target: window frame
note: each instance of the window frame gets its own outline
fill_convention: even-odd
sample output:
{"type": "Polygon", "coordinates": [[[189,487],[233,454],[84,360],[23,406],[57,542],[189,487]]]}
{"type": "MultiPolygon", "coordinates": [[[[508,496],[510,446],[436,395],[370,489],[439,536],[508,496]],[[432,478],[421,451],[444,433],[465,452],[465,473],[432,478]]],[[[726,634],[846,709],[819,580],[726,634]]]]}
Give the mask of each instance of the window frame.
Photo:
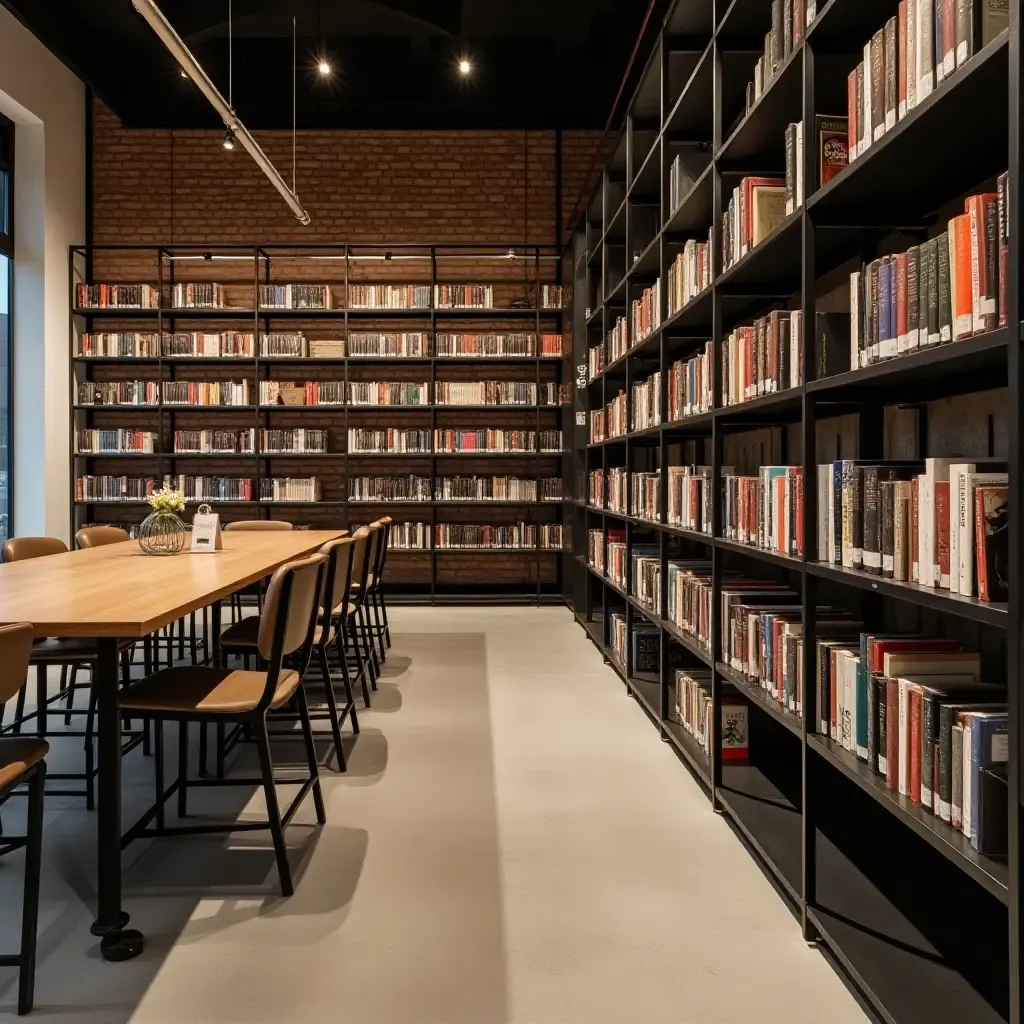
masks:
{"type": "MultiPolygon", "coordinates": [[[[0,252],[14,260],[14,146],[15,136],[14,123],[0,113],[0,169],[6,173],[7,183],[7,210],[6,223],[7,231],[0,230],[0,252]]],[[[0,219],[0,227],[5,223],[0,219]]]]}

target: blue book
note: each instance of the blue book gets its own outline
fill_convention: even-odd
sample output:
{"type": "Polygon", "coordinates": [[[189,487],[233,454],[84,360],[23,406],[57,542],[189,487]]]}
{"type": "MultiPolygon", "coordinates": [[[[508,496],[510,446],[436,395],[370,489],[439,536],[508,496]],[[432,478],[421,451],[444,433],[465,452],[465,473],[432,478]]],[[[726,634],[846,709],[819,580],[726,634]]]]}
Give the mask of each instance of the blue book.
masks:
{"type": "Polygon", "coordinates": [[[878,268],[878,285],[879,307],[878,318],[879,328],[879,355],[885,357],[888,353],[889,347],[887,343],[890,339],[891,305],[892,307],[890,285],[892,274],[892,265],[884,262],[878,268]]]}
{"type": "Polygon", "coordinates": [[[981,787],[981,770],[988,766],[1008,761],[1008,714],[1004,712],[979,712],[971,712],[970,791],[970,842],[973,848],[978,849],[979,814],[981,787]]]}

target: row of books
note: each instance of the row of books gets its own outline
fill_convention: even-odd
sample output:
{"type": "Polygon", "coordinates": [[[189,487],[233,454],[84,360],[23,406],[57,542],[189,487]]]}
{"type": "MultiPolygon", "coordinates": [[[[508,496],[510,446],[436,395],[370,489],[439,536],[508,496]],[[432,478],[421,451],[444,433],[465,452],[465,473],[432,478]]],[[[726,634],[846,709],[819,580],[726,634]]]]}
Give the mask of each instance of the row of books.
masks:
{"type": "Polygon", "coordinates": [[[606,337],[606,363],[611,364],[625,355],[629,347],[629,336],[627,320],[624,316],[618,316],[615,324],[606,337]]]}
{"type": "Polygon", "coordinates": [[[605,364],[604,357],[605,347],[602,343],[598,345],[588,348],[588,381],[592,381],[603,371],[605,364]]]}
{"type": "Polygon", "coordinates": [[[691,239],[686,242],[682,251],[678,253],[668,270],[667,281],[667,309],[669,318],[683,308],[694,298],[709,287],[712,281],[712,264],[711,257],[712,249],[711,234],[709,230],[708,241],[700,241],[691,239]]]}
{"type": "Polygon", "coordinates": [[[497,525],[471,524],[434,524],[434,546],[438,549],[478,548],[499,549],[519,549],[524,548],[563,549],[563,532],[561,523],[536,525],[520,522],[515,524],[497,525]]]}
{"type": "Polygon", "coordinates": [[[345,404],[346,384],[341,381],[311,381],[303,383],[271,380],[260,380],[260,405],[281,405],[295,407],[319,405],[341,406],[345,404]]]}
{"type": "MultiPolygon", "coordinates": [[[[848,118],[815,115],[814,122],[816,140],[813,189],[824,186],[849,164],[848,142],[848,118]]],[[[787,217],[802,206],[805,200],[804,165],[804,134],[803,121],[787,124],[784,138],[786,198],[785,211],[787,217]]]]}
{"type": "Polygon", "coordinates": [[[713,342],[707,341],[702,352],[688,359],[676,361],[668,371],[668,422],[677,421],[686,417],[711,412],[713,407],[713,342]]]}
{"type": "Polygon", "coordinates": [[[725,272],[775,230],[786,217],[786,181],[780,178],[747,176],[733,190],[722,218],[722,267],[725,272]]]}
{"type": "Polygon", "coordinates": [[[419,383],[409,382],[354,382],[349,384],[349,403],[354,405],[395,406],[421,406],[430,404],[430,386],[428,382],[419,383]]]}
{"type": "Polygon", "coordinates": [[[607,437],[612,438],[624,435],[628,430],[626,392],[620,391],[617,396],[610,401],[606,408],[606,423],[607,437]]]}
{"type": "Polygon", "coordinates": [[[628,497],[629,493],[629,471],[623,467],[612,467],[607,470],[607,509],[623,515],[629,515],[628,497]]]}
{"type": "MultiPolygon", "coordinates": [[[[225,454],[248,453],[255,453],[255,430],[250,428],[246,430],[205,429],[199,430],[175,430],[173,437],[173,449],[175,453],[225,454]]],[[[263,447],[262,439],[266,431],[261,431],[261,450],[263,447]]],[[[270,431],[274,434],[294,432],[270,431]]]]}
{"type": "Polygon", "coordinates": [[[597,572],[604,574],[605,568],[604,554],[605,550],[605,540],[603,531],[599,529],[590,529],[587,535],[587,563],[597,572]]]}
{"type": "Polygon", "coordinates": [[[900,581],[909,581],[986,601],[1007,601],[1009,582],[1009,488],[1005,461],[930,458],[915,462],[838,461],[818,466],[818,559],[900,581]]]}
{"type": "Polygon", "coordinates": [[[669,205],[670,215],[675,213],[691,191],[697,179],[711,163],[707,144],[698,144],[694,150],[682,149],[675,156],[669,169],[669,205]]]}
{"type": "Polygon", "coordinates": [[[366,476],[350,478],[348,490],[350,499],[369,502],[382,501],[498,501],[560,501],[562,496],[562,481],[558,478],[545,478],[539,481],[532,479],[503,476],[481,477],[438,477],[432,483],[429,477],[409,475],[404,477],[388,476],[366,476]]]}
{"type": "MultiPolygon", "coordinates": [[[[314,502],[320,500],[319,481],[315,478],[265,478],[260,481],[258,500],[255,481],[243,478],[179,475],[164,475],[162,486],[181,492],[187,501],[281,501],[314,502]]],[[[133,478],[125,476],[85,475],[76,479],[76,500],[110,502],[144,500],[160,486],[153,478],[133,478]]]]}
{"type": "Polygon", "coordinates": [[[646,429],[661,424],[661,375],[660,370],[645,380],[631,386],[631,430],[637,430],[646,429]]]}
{"type": "Polygon", "coordinates": [[[326,453],[329,449],[328,431],[314,428],[295,428],[291,429],[260,429],[260,451],[267,453],[326,453]]]}
{"type": "Polygon", "coordinates": [[[656,614],[660,614],[661,598],[661,567],[660,550],[658,544],[633,544],[631,552],[632,586],[632,595],[643,605],[656,614]]]}
{"type": "Polygon", "coordinates": [[[864,60],[848,75],[847,87],[850,160],[861,157],[902,119],[921,103],[954,71],[965,64],[979,48],[992,41],[1009,23],[1009,6],[1000,0],[901,0],[897,14],[889,19],[863,47],[864,60]]]}
{"type": "Polygon", "coordinates": [[[722,535],[726,539],[781,554],[798,557],[802,555],[803,488],[802,468],[794,466],[761,466],[756,476],[723,473],[724,497],[722,535]]]}
{"type": "Polygon", "coordinates": [[[771,25],[765,36],[763,50],[754,67],[753,80],[748,84],[746,96],[746,111],[750,109],[760,98],[803,37],[806,28],[813,19],[816,7],[816,0],[771,0],[771,25]]]}
{"type": "Polygon", "coordinates": [[[690,636],[704,649],[710,651],[710,638],[712,606],[712,591],[711,584],[712,572],[710,560],[702,559],[691,560],[671,559],[666,562],[666,588],[667,600],[664,613],[668,621],[682,632],[690,636]]]}
{"type": "Polygon", "coordinates": [[[667,466],[667,521],[669,525],[710,535],[712,531],[712,477],[711,466],[667,466]]]}
{"type": "Polygon", "coordinates": [[[562,432],[558,430],[513,430],[496,428],[471,430],[438,429],[433,432],[426,430],[392,428],[386,429],[350,428],[348,434],[348,448],[350,452],[393,454],[429,454],[435,451],[445,453],[470,453],[479,452],[517,454],[560,454],[562,450],[562,432]]]}
{"type": "Polygon", "coordinates": [[[764,395],[799,386],[802,382],[802,310],[776,310],[754,321],[752,325],[738,327],[722,340],[722,407],[732,406],[764,395]]]}
{"type": "Polygon", "coordinates": [[[964,213],[949,219],[947,230],[905,252],[876,259],[850,275],[850,363],[854,368],[988,331],[1006,324],[1006,278],[1009,248],[1008,173],[999,176],[996,192],[971,195],[964,200],[964,213]]]}
{"type": "Polygon", "coordinates": [[[978,852],[996,857],[1006,855],[1007,804],[1008,718],[1005,689],[982,681],[980,655],[962,651],[958,641],[907,634],[878,634],[843,629],[817,641],[817,730],[858,758],[890,788],[965,835],[978,852]]]}
{"type": "Polygon", "coordinates": [[[469,382],[446,382],[438,381],[435,385],[437,403],[456,405],[534,405],[559,405],[568,402],[570,395],[568,386],[555,383],[542,383],[538,386],[535,382],[495,381],[469,382]]]}
{"type": "Polygon", "coordinates": [[[123,453],[155,453],[158,443],[156,432],[121,428],[122,429],[79,429],[75,434],[76,452],[82,454],[123,453]]]}
{"type": "Polygon", "coordinates": [[[650,335],[661,325],[661,282],[659,278],[654,284],[644,289],[639,297],[631,302],[631,344],[636,345],[650,335]]]}
{"type": "MultiPolygon", "coordinates": [[[[437,333],[436,338],[436,356],[441,357],[534,357],[537,353],[537,334],[521,332],[517,333],[463,334],[437,333]]],[[[562,357],[562,338],[560,334],[545,333],[540,335],[540,357],[562,357]]]]}
{"type": "Polygon", "coordinates": [[[630,514],[639,518],[654,522],[660,520],[660,474],[656,472],[635,472],[630,473],[630,489],[631,493],[630,514]]]}
{"type": "MultiPolygon", "coordinates": [[[[438,284],[431,289],[430,284],[348,284],[348,309],[494,309],[493,286],[488,284],[438,284]]],[[[157,309],[161,305],[157,286],[144,283],[125,284],[79,283],[76,287],[76,307],[95,308],[157,309]]],[[[328,309],[333,308],[330,286],[318,284],[265,284],[258,287],[258,306],[267,309],[328,309]]],[[[225,308],[224,284],[204,282],[178,282],[171,290],[171,308],[225,308]]],[[[561,285],[542,285],[540,293],[542,309],[561,309],[563,294],[561,285]]]]}
{"type": "Polygon", "coordinates": [[[606,530],[605,555],[605,575],[615,585],[624,590],[626,586],[627,564],[627,552],[625,540],[625,530],[620,528],[610,528],[606,530]]]}
{"type": "Polygon", "coordinates": [[[589,411],[588,436],[589,444],[598,443],[606,440],[606,412],[603,408],[589,411]]]}
{"type": "Polygon", "coordinates": [[[116,382],[81,382],[78,387],[78,405],[158,405],[160,401],[159,381],[118,381],[116,382]]]}
{"type": "Polygon", "coordinates": [[[602,468],[588,472],[588,501],[592,506],[603,509],[606,501],[605,472],[602,468]]]}

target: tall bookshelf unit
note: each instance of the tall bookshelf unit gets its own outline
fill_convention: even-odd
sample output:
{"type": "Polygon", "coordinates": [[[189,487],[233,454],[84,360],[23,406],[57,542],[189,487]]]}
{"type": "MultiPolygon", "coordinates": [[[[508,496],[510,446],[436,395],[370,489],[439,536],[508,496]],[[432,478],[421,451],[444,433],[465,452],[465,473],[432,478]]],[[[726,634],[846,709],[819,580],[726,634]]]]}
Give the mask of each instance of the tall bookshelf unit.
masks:
{"type": "Polygon", "coordinates": [[[815,189],[815,147],[804,134],[805,202],[758,245],[723,272],[721,213],[743,175],[784,175],[786,124],[845,114],[847,81],[871,36],[897,13],[897,0],[818,0],[816,15],[757,102],[747,109],[746,90],[771,23],[771,0],[677,0],[668,13],[570,248],[573,265],[574,458],[572,602],[577,619],[668,744],[673,747],[793,910],[806,939],[817,944],[873,1016],[890,1024],[1022,1021],[1021,864],[1020,539],[1021,274],[1019,257],[1022,96],[1019,3],[1010,3],[1010,25],[829,183],[815,189]],[[862,762],[818,731],[814,686],[815,609],[823,604],[852,610],[868,629],[909,630],[961,639],[965,650],[981,651],[986,679],[1007,683],[1009,710],[1008,860],[978,854],[963,835],[892,790],[862,762]],[[722,467],[751,474],[761,465],[794,463],[810,485],[818,463],[851,458],[922,458],[927,456],[1002,457],[1010,466],[1010,602],[997,605],[818,562],[815,486],[804,486],[803,558],[776,554],[724,539],[722,467]],[[861,262],[923,241],[971,191],[987,190],[1009,169],[1008,328],[816,380],[814,311],[850,309],[833,303],[861,262]],[[800,594],[804,638],[802,718],[783,710],[752,682],[719,660],[722,573],[732,571],[786,582],[800,594]],[[803,385],[722,408],[722,340],[735,327],[776,308],[802,309],[803,385]],[[708,648],[667,619],[667,562],[671,558],[708,559],[714,585],[708,648]],[[661,425],[591,444],[587,424],[590,414],[660,369],[661,425]],[[658,522],[596,508],[588,493],[588,472],[615,467],[660,474],[658,522]],[[666,525],[667,467],[692,463],[711,466],[713,536],[666,525]],[[705,414],[667,422],[667,371],[674,361],[694,354],[712,340],[714,409],[705,414]],[[591,377],[587,358],[635,298],[661,276],[661,326],[591,377]],[[676,719],[673,667],[710,670],[713,721],[711,758],[676,719]],[[712,283],[670,318],[665,287],[669,266],[688,239],[706,240],[711,229],[712,283]],[[624,588],[588,563],[587,530],[623,530],[627,552],[624,588]],[[723,762],[721,736],[723,698],[748,703],[750,763],[723,762]],[[629,555],[636,544],[652,545],[662,564],[659,611],[637,600],[629,555]],[[706,153],[706,166],[674,210],[669,207],[669,169],[677,152],[706,153]],[[660,673],[632,672],[632,625],[660,630],[660,673]],[[618,657],[607,628],[613,611],[627,619],[625,658],[618,657]]]}
{"type": "Polygon", "coordinates": [[[321,498],[314,502],[267,500],[209,502],[224,520],[283,517],[299,525],[358,526],[387,513],[397,523],[426,523],[428,550],[392,548],[386,584],[395,598],[432,602],[472,600],[561,601],[571,554],[541,547],[540,529],[530,547],[441,550],[432,544],[436,523],[529,524],[562,523],[564,499],[541,499],[540,480],[562,478],[568,443],[563,434],[561,451],[447,453],[434,449],[433,432],[438,429],[563,430],[563,407],[540,404],[541,385],[563,383],[567,357],[541,355],[541,334],[562,334],[562,309],[543,306],[543,286],[558,284],[563,265],[556,248],[532,245],[206,245],[90,246],[71,249],[72,310],[70,321],[72,523],[75,529],[96,522],[137,525],[148,510],[144,501],[84,501],[76,498],[76,479],[87,474],[152,478],[158,486],[167,473],[251,479],[256,500],[264,479],[317,477],[321,498]],[[161,392],[155,405],[115,407],[77,404],[82,382],[135,381],[237,381],[248,380],[250,401],[244,406],[169,405],[161,392]],[[258,340],[251,357],[167,356],[163,347],[152,357],[81,356],[80,338],[87,333],[143,332],[164,334],[249,332],[258,340]],[[535,384],[538,402],[525,405],[456,406],[437,403],[437,383],[485,380],[535,384]],[[441,477],[504,476],[537,481],[537,500],[439,500],[433,483],[441,477]],[[533,356],[437,356],[436,336],[441,333],[527,333],[533,337],[533,356]],[[78,283],[153,284],[161,298],[157,309],[76,306],[78,283]],[[261,405],[258,382],[336,382],[344,385],[345,403],[338,405],[261,405]],[[430,430],[432,440],[426,452],[359,454],[348,447],[350,428],[430,430]],[[77,449],[77,431],[81,429],[140,429],[156,435],[155,453],[83,454],[77,449]],[[175,452],[175,430],[255,430],[256,451],[236,454],[175,452]],[[348,483],[362,476],[429,478],[430,499],[413,501],[355,501],[348,483]],[[368,381],[429,383],[428,404],[412,406],[351,405],[348,385],[368,381]],[[429,285],[430,308],[355,308],[349,298],[356,285],[429,285]],[[260,285],[323,284],[331,288],[330,309],[265,308],[257,305],[260,285]],[[425,334],[423,356],[350,356],[350,335],[360,332],[425,334]],[[344,343],[343,354],[326,357],[261,356],[258,336],[272,332],[301,332],[306,338],[344,343]],[[328,432],[327,452],[273,454],[260,451],[260,429],[316,428],[328,432]],[[489,284],[494,302],[489,308],[441,308],[434,300],[435,284],[489,284]],[[224,286],[222,308],[173,308],[174,285],[184,283],[216,283],[224,286]]]}

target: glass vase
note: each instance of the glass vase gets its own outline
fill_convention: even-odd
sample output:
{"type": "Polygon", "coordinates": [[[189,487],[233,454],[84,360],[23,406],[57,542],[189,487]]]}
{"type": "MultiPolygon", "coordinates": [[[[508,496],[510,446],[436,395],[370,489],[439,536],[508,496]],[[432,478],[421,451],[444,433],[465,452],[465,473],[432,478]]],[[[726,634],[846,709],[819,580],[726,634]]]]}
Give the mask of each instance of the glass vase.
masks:
{"type": "Polygon", "coordinates": [[[145,518],[139,527],[138,538],[141,549],[146,553],[152,555],[172,555],[181,551],[185,543],[186,526],[176,514],[168,512],[154,512],[145,518]]]}

